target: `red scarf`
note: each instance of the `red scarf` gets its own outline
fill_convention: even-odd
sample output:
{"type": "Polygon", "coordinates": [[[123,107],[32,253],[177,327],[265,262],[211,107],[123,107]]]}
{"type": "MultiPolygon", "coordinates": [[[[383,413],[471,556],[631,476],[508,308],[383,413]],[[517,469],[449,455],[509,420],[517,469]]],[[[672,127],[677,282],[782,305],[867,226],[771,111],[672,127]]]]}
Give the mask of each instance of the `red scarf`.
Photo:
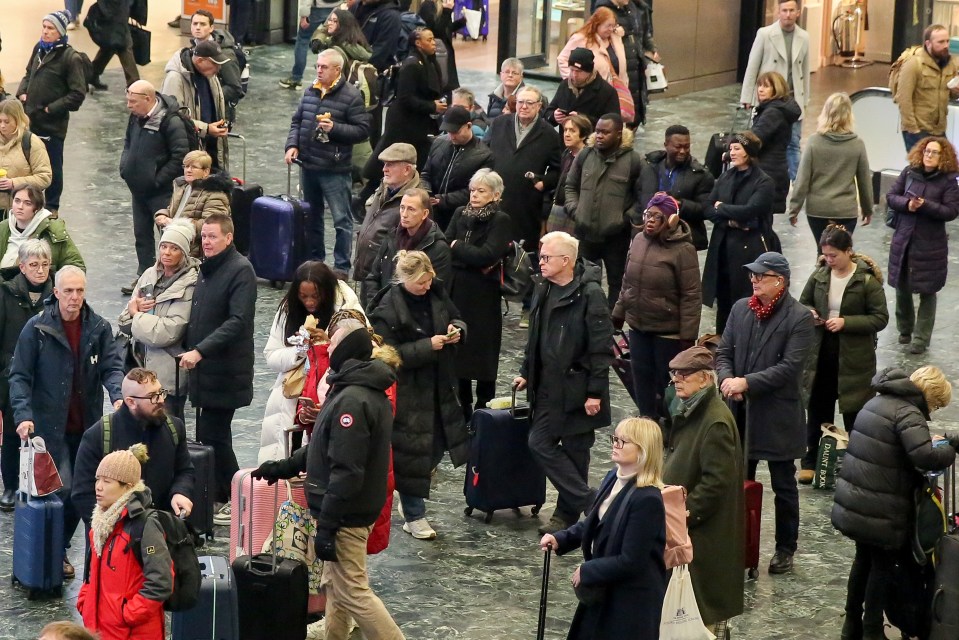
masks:
{"type": "Polygon", "coordinates": [[[785,291],[785,287],[783,287],[773,300],[767,305],[763,305],[760,299],[755,295],[750,298],[748,302],[748,306],[754,313],[758,321],[762,322],[766,320],[774,313],[776,305],[783,295],[785,291]]]}

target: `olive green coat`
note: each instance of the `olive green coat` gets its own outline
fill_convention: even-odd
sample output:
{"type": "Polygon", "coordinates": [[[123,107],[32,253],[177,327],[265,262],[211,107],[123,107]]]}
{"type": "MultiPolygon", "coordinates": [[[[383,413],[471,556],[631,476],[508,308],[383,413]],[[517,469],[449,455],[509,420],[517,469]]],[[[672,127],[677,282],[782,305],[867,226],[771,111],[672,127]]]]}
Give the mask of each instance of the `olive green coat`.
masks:
{"type": "MultiPolygon", "coordinates": [[[[858,254],[854,257],[857,267],[845,289],[840,307],[840,316],[846,321],[839,335],[840,344],[838,398],[839,410],[844,413],[860,410],[866,402],[875,395],[870,382],[876,373],[876,349],[877,334],[886,327],[889,317],[881,270],[869,257],[858,254]]],[[[800,303],[811,309],[815,309],[821,318],[828,318],[828,294],[830,283],[830,269],[820,257],[820,265],[810,276],[800,298],[800,303]]],[[[821,341],[825,330],[823,325],[817,325],[815,339],[805,371],[804,381],[807,398],[814,381],[821,341]]]]}
{"type": "MultiPolygon", "coordinates": [[[[52,253],[51,278],[61,268],[66,265],[74,265],[85,271],[85,264],[79,251],[66,229],[66,223],[60,218],[48,218],[42,221],[30,237],[45,240],[51,245],[52,253]]],[[[5,219],[0,226],[0,257],[6,253],[10,237],[10,227],[5,219]]],[[[3,279],[9,279],[16,276],[19,272],[18,267],[10,267],[1,272],[3,279]]]]}
{"type": "Polygon", "coordinates": [[[744,608],[744,540],[743,455],[735,419],[713,385],[705,391],[704,396],[688,415],[682,415],[684,408],[679,398],[674,398],[664,425],[665,461],[663,480],[666,484],[684,486],[687,490],[688,529],[693,545],[694,558],[690,566],[692,582],[703,621],[707,626],[741,614],[744,608]]]}

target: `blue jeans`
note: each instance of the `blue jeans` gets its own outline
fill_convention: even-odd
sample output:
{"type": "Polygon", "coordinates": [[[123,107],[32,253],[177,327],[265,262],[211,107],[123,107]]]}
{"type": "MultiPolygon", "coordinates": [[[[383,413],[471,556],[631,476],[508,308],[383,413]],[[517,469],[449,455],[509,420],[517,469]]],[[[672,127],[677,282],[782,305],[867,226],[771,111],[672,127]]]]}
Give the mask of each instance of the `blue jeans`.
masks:
{"type": "Polygon", "coordinates": [[[327,18],[334,8],[322,8],[312,7],[309,17],[309,26],[304,30],[301,25],[298,30],[294,48],[294,62],[291,74],[292,79],[298,81],[302,80],[306,65],[306,59],[312,35],[315,31],[327,18]]]}
{"type": "Polygon", "coordinates": [[[45,191],[46,208],[56,210],[60,208],[60,199],[63,189],[63,161],[64,139],[52,136],[43,138],[51,166],[52,174],[52,180],[50,185],[45,191]]]}
{"type": "Polygon", "coordinates": [[[353,229],[353,221],[351,213],[351,176],[349,172],[334,172],[327,170],[313,170],[304,168],[301,173],[301,180],[305,199],[309,202],[311,210],[307,233],[311,259],[324,261],[326,254],[324,239],[324,200],[329,205],[335,230],[334,259],[334,268],[348,273],[351,266],[351,256],[353,229]]]}
{"type": "Polygon", "coordinates": [[[802,121],[798,121],[792,124],[790,141],[787,147],[787,157],[788,173],[791,181],[795,181],[800,160],[801,148],[802,121]]]}
{"type": "Polygon", "coordinates": [[[79,16],[82,10],[83,0],[65,0],[65,9],[69,12],[71,16],[71,20],[75,21],[79,21],[79,16]]]}
{"type": "Polygon", "coordinates": [[[917,133],[913,133],[906,131],[902,131],[902,135],[907,153],[908,154],[917,143],[924,138],[932,135],[934,135],[924,131],[920,131],[917,133]]]}

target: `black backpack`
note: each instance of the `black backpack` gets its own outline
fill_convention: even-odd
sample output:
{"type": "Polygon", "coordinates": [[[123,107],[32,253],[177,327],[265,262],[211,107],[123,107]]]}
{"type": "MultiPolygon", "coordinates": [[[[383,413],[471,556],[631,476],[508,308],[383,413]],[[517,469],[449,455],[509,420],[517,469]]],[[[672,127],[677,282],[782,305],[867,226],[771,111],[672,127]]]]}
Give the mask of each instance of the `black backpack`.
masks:
{"type": "Polygon", "coordinates": [[[86,53],[74,49],[75,55],[79,58],[86,85],[93,83],[96,77],[91,59],[86,53]]]}
{"type": "Polygon", "coordinates": [[[126,549],[133,551],[142,568],[142,540],[144,527],[147,519],[153,517],[158,520],[163,530],[166,542],[173,564],[173,589],[171,595],[164,603],[164,609],[168,611],[181,611],[192,609],[198,602],[202,576],[195,548],[194,535],[186,521],[166,511],[148,508],[142,515],[130,521],[124,526],[131,540],[126,549]]]}
{"type": "Polygon", "coordinates": [[[181,107],[177,110],[168,112],[163,122],[168,126],[170,121],[174,120],[178,120],[182,123],[187,135],[189,151],[199,150],[202,148],[202,144],[199,132],[193,120],[189,115],[189,109],[186,107],[181,107]]]}

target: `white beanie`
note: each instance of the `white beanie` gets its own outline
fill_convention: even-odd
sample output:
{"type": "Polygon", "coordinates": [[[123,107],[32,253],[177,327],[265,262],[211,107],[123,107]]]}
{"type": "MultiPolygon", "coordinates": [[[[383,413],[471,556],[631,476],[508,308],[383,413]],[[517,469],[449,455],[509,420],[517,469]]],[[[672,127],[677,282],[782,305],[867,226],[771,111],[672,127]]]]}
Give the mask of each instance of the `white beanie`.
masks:
{"type": "Polygon", "coordinates": [[[174,220],[166,226],[161,236],[160,243],[167,242],[176,245],[186,255],[190,255],[192,241],[195,237],[195,229],[192,223],[184,220],[174,220]]]}

